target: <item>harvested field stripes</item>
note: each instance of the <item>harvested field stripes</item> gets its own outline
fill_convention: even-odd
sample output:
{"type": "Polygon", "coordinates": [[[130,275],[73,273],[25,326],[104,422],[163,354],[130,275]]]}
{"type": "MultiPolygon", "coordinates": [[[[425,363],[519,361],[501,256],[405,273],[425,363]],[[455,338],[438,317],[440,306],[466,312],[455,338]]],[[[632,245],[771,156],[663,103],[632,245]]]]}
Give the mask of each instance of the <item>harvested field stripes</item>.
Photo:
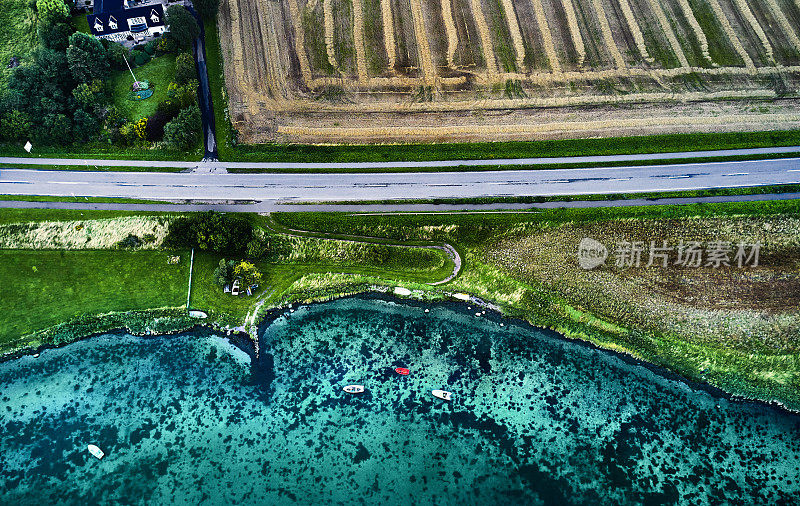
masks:
{"type": "MultiPolygon", "coordinates": [[[[729,116],[705,117],[699,118],[695,116],[671,116],[648,118],[638,118],[576,122],[562,122],[531,124],[509,124],[431,127],[387,127],[365,128],[346,128],[347,135],[354,139],[399,137],[405,139],[434,138],[446,138],[452,136],[486,135],[490,134],[511,135],[523,135],[546,134],[569,132],[576,133],[610,129],[635,130],[655,124],[665,127],[690,127],[696,129],[703,127],[719,125],[764,125],[764,115],[734,115],[729,116]]],[[[279,133],[295,136],[307,136],[317,138],[340,137],[343,133],[341,128],[309,127],[279,127],[279,133]]],[[[776,115],[775,121],[800,125],[800,114],[794,115],[776,115]]]]}
{"type": "Polygon", "coordinates": [[[454,70],[457,66],[455,60],[455,56],[458,46],[458,35],[453,16],[451,5],[451,0],[441,0],[442,15],[447,37],[447,58],[448,66],[454,70]]]}
{"type": "Polygon", "coordinates": [[[737,35],[730,21],[727,17],[718,1],[719,0],[707,0],[718,20],[722,26],[730,42],[733,46],[735,50],[744,62],[746,67],[752,71],[755,67],[754,62],[744,47],[740,39],[737,35]]]}
{"type": "MultiPolygon", "coordinates": [[[[766,0],[766,3],[769,8],[771,13],[780,26],[788,40],[796,51],[800,51],[800,39],[798,36],[798,30],[800,30],[800,26],[792,26],[788,19],[776,1],[777,0],[766,0]]],[[[799,3],[800,3],[800,0],[795,0],[799,3]]],[[[800,11],[800,6],[798,8],[800,11]]]]}
{"type": "MultiPolygon", "coordinates": [[[[684,17],[687,21],[691,28],[700,45],[701,51],[706,60],[711,63],[712,59],[709,52],[709,44],[705,33],[700,26],[687,0],[678,0],[678,4],[684,17]]],[[[652,0],[657,2],[660,0],[652,0]]]]}
{"type": "Polygon", "coordinates": [[[736,5],[740,12],[742,14],[761,42],[769,60],[773,62],[775,61],[773,49],[769,39],[750,8],[746,0],[735,0],[736,5]]]}
{"type": "Polygon", "coordinates": [[[670,44],[670,47],[677,57],[681,67],[686,68],[691,67],[670,23],[661,5],[660,0],[648,0],[649,5],[658,20],[662,30],[666,36],[670,44]]]}
{"type": "Polygon", "coordinates": [[[651,64],[655,62],[654,58],[651,57],[645,43],[644,37],[639,27],[639,24],[634,15],[628,0],[618,0],[621,9],[627,25],[633,37],[640,55],[649,63],[651,64]]]}
{"type": "Polygon", "coordinates": [[[486,64],[487,74],[493,75],[498,73],[497,64],[495,58],[495,53],[491,37],[491,32],[486,21],[481,4],[481,0],[471,0],[471,5],[476,24],[480,37],[486,64]]]}
{"type": "Polygon", "coordinates": [[[586,51],[583,39],[579,27],[573,3],[573,0],[561,0],[565,13],[568,22],[568,26],[574,47],[579,58],[578,65],[581,66],[584,64],[586,57],[586,51]]]}
{"type": "Polygon", "coordinates": [[[392,71],[396,70],[397,63],[396,58],[397,51],[394,30],[394,24],[390,0],[380,0],[384,38],[388,60],[388,68],[392,71]]]}
{"type": "Polygon", "coordinates": [[[356,61],[357,74],[359,83],[366,84],[368,79],[367,63],[365,53],[364,24],[364,20],[362,8],[362,0],[353,0],[353,23],[354,45],[356,61]]]}
{"type": "Polygon", "coordinates": [[[428,85],[434,84],[437,78],[436,69],[433,63],[431,51],[429,45],[429,40],[424,21],[421,0],[409,0],[413,19],[414,33],[418,47],[419,59],[422,70],[424,83],[428,85]]]}
{"type": "Polygon", "coordinates": [[[618,69],[625,69],[627,66],[624,57],[620,51],[614,39],[612,30],[611,30],[606,12],[601,0],[592,0],[592,4],[597,15],[597,21],[598,21],[605,45],[613,58],[618,69]]]}
{"type": "Polygon", "coordinates": [[[501,4],[514,48],[516,59],[516,65],[517,69],[521,70],[525,68],[525,48],[519,24],[518,23],[515,9],[512,0],[501,0],[501,4]]]}
{"type": "MultiPolygon", "coordinates": [[[[301,19],[301,14],[296,0],[286,0],[290,11],[290,17],[293,23],[293,27],[295,32],[295,52],[297,55],[304,86],[311,86],[312,74],[307,55],[304,49],[305,45],[305,34],[301,19]]],[[[227,3],[231,5],[239,3],[232,0],[227,3]]]]}
{"type": "Polygon", "coordinates": [[[333,0],[323,0],[324,24],[324,36],[328,59],[331,66],[341,73],[341,69],[337,60],[335,52],[335,30],[334,15],[332,3],[333,0]]]}
{"type": "Polygon", "coordinates": [[[531,0],[534,10],[537,24],[542,35],[545,52],[550,64],[551,69],[555,73],[561,73],[561,66],[555,50],[555,47],[550,29],[542,3],[542,0],[531,0]]]}

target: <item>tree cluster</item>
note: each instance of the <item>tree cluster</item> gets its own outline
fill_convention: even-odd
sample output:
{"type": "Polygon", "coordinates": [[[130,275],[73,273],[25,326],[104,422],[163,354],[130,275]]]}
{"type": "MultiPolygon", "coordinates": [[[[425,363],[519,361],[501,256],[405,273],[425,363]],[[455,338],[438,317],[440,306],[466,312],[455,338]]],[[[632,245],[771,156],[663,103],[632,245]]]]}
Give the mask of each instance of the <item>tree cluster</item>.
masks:
{"type": "MultiPolygon", "coordinates": [[[[29,58],[13,70],[8,78],[6,90],[0,97],[0,141],[23,142],[29,139],[40,145],[64,145],[97,141],[124,146],[163,141],[170,147],[187,150],[196,146],[203,128],[197,103],[197,76],[192,55],[184,52],[178,56],[174,81],[167,86],[163,83],[152,83],[156,86],[165,86],[167,96],[157,105],[157,111],[148,118],[126,118],[114,107],[109,79],[111,71],[127,70],[126,58],[132,67],[148,63],[152,57],[178,50],[184,44],[168,33],[158,39],[128,51],[124,46],[80,32],[76,32],[69,19],[70,10],[65,0],[35,0],[38,17],[38,44],[29,58]]],[[[170,6],[169,12],[183,11],[197,29],[195,19],[182,6],[170,6]]]]}
{"type": "Polygon", "coordinates": [[[261,283],[263,275],[254,264],[248,261],[244,260],[237,262],[234,260],[227,260],[223,258],[220,261],[213,274],[215,283],[221,287],[232,284],[235,279],[239,279],[243,287],[261,283]]]}
{"type": "Polygon", "coordinates": [[[164,241],[165,246],[173,248],[181,248],[192,247],[207,251],[230,254],[243,254],[246,250],[248,244],[253,238],[253,228],[251,222],[244,218],[239,216],[210,212],[198,213],[176,219],[170,223],[168,234],[164,241]]]}

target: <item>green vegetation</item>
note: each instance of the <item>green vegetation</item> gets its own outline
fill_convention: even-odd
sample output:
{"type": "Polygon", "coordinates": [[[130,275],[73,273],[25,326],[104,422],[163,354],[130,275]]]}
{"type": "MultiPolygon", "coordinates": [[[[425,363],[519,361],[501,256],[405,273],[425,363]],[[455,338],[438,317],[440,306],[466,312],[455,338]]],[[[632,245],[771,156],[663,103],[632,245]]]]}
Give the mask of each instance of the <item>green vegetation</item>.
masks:
{"type": "Polygon", "coordinates": [[[19,337],[63,322],[84,314],[98,314],[110,312],[181,306],[185,299],[188,274],[188,255],[183,251],[180,265],[167,265],[167,253],[155,251],[126,252],[122,251],[46,251],[0,250],[0,350],[7,351],[19,337]]]}
{"type": "Polygon", "coordinates": [[[136,79],[144,81],[148,81],[154,92],[153,96],[146,100],[135,101],[130,99],[132,80],[131,75],[127,69],[121,69],[112,73],[110,80],[110,85],[112,89],[112,101],[122,115],[131,122],[144,117],[148,117],[155,113],[159,102],[167,99],[168,87],[175,75],[175,65],[176,55],[171,54],[154,58],[149,62],[135,69],[136,79]]]}
{"type": "Polygon", "coordinates": [[[71,17],[71,23],[74,28],[77,32],[90,33],[90,29],[87,18],[86,13],[81,12],[71,17]]]}
{"type": "Polygon", "coordinates": [[[48,196],[26,195],[0,195],[0,201],[16,201],[39,202],[65,202],[88,203],[109,203],[132,204],[172,204],[168,201],[135,199],[100,197],[68,197],[48,196]]]}
{"type": "MultiPolygon", "coordinates": [[[[223,146],[222,139],[231,139],[230,135],[218,138],[222,159],[229,161],[298,162],[420,161],[549,157],[655,153],[792,146],[800,145],[800,130],[741,133],[716,133],[670,134],[646,136],[591,139],[574,139],[522,142],[468,143],[385,145],[286,145],[276,144],[223,146]]],[[[217,120],[217,131],[224,135],[225,127],[231,123],[217,120]]],[[[217,95],[222,95],[217,88],[213,99],[218,103],[217,95]]],[[[212,89],[220,85],[221,79],[212,85],[212,89]]],[[[446,170],[467,169],[459,167],[446,170]]]]}

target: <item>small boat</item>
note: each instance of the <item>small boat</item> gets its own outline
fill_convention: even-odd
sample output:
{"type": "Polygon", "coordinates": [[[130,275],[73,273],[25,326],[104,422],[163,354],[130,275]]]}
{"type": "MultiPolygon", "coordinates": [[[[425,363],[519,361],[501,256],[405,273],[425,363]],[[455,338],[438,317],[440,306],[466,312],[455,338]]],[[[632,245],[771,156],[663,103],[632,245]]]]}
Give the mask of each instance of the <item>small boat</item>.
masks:
{"type": "Polygon", "coordinates": [[[406,376],[410,374],[410,370],[406,368],[399,367],[394,369],[397,374],[401,375],[406,376]]]}
{"type": "Polygon", "coordinates": [[[346,392],[352,394],[362,393],[365,391],[365,387],[361,385],[347,385],[342,389],[346,392]]]}
{"type": "Polygon", "coordinates": [[[452,393],[448,391],[440,390],[436,389],[438,390],[432,390],[432,395],[440,399],[448,401],[452,400],[452,393]]]}
{"type": "Polygon", "coordinates": [[[98,459],[102,459],[105,455],[103,451],[97,446],[92,444],[88,444],[87,447],[88,451],[95,457],[98,459]]]}

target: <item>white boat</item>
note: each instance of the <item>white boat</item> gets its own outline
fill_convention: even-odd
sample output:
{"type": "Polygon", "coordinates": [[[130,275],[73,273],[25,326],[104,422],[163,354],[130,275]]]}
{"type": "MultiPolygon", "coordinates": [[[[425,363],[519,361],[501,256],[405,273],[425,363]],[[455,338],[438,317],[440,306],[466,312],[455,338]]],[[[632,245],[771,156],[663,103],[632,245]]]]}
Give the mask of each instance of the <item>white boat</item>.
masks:
{"type": "Polygon", "coordinates": [[[365,389],[364,386],[360,385],[348,385],[343,388],[345,392],[353,394],[362,393],[366,390],[365,389]]]}
{"type": "Polygon", "coordinates": [[[432,390],[432,395],[440,399],[448,401],[452,400],[452,393],[448,391],[440,390],[436,389],[438,390],[432,390]]]}
{"type": "Polygon", "coordinates": [[[87,447],[88,451],[95,457],[98,459],[102,459],[105,455],[103,451],[97,446],[92,444],[88,444],[87,447]]]}

